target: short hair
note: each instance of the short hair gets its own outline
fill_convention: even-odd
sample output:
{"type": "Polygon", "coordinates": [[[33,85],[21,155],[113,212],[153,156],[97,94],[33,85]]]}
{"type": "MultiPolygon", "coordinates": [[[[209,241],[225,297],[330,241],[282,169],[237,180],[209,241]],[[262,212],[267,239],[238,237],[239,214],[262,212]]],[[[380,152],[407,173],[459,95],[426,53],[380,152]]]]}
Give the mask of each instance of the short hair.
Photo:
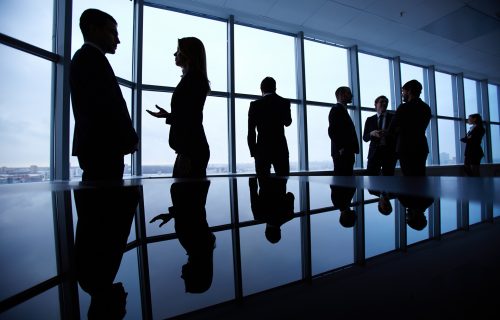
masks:
{"type": "Polygon", "coordinates": [[[389,100],[388,99],[385,95],[380,95],[382,96],[378,96],[375,100],[375,104],[379,102],[380,100],[384,100],[388,103],[389,100]]]}
{"type": "Polygon", "coordinates": [[[411,80],[405,83],[402,88],[409,91],[414,95],[418,96],[420,95],[422,90],[422,86],[420,82],[414,79],[415,80],[411,80]]]}
{"type": "Polygon", "coordinates": [[[473,113],[475,114],[471,114],[468,116],[475,120],[477,126],[483,126],[483,121],[481,115],[478,113],[473,113]]]}
{"type": "Polygon", "coordinates": [[[351,89],[349,87],[345,86],[342,86],[336,89],[335,94],[336,98],[340,97],[340,95],[344,93],[351,92],[351,89]]]}
{"type": "Polygon", "coordinates": [[[262,91],[268,93],[274,93],[276,90],[276,82],[274,78],[270,77],[265,77],[262,81],[260,86],[261,90],[262,91]]]}
{"type": "Polygon", "coordinates": [[[89,39],[91,26],[99,27],[103,27],[110,21],[115,24],[117,24],[116,20],[112,16],[107,13],[97,9],[91,8],[85,10],[80,17],[80,28],[84,39],[89,39]]]}

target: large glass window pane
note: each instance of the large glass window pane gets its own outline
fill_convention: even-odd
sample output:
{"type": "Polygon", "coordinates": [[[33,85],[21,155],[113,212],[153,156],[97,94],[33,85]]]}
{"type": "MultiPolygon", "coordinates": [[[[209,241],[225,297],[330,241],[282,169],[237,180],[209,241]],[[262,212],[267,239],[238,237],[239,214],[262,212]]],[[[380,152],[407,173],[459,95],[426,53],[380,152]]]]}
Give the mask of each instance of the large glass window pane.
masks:
{"type": "Polygon", "coordinates": [[[53,0],[38,1],[40,0],[2,0],[0,3],[0,32],[23,41],[42,48],[52,52],[53,18],[54,7],[53,0]]]}
{"type": "Polygon", "coordinates": [[[115,54],[107,54],[106,56],[112,67],[116,76],[130,80],[132,79],[132,58],[133,36],[133,2],[126,0],[109,0],[105,1],[97,0],[73,0],[72,30],[72,56],[84,43],[79,24],[80,16],[87,8],[95,8],[103,11],[111,15],[117,22],[117,26],[120,42],[115,54]]]}
{"type": "Polygon", "coordinates": [[[478,87],[479,83],[477,81],[469,79],[464,79],[464,89],[465,105],[466,117],[471,114],[478,113],[478,87]]]}
{"type": "Polygon", "coordinates": [[[333,161],[331,157],[331,142],[328,133],[328,124],[329,126],[328,116],[331,108],[327,107],[309,106],[307,108],[308,158],[309,162],[309,171],[329,170],[333,170],[333,161]]]}
{"type": "Polygon", "coordinates": [[[422,85],[423,87],[422,92],[420,96],[421,100],[428,101],[428,97],[426,87],[424,84],[424,70],[423,68],[408,64],[404,63],[401,63],[401,79],[402,85],[411,80],[415,80],[419,81],[422,85]]]}
{"type": "Polygon", "coordinates": [[[306,91],[308,101],[336,102],[335,91],[339,86],[349,86],[347,50],[330,45],[322,44],[314,41],[306,40],[304,43],[306,91]]]}
{"type": "Polygon", "coordinates": [[[491,135],[492,158],[494,163],[500,163],[500,125],[492,125],[494,124],[490,125],[491,135]]]}
{"type": "Polygon", "coordinates": [[[227,91],[227,27],[226,23],[213,20],[145,6],[144,8],[143,41],[143,83],[174,87],[178,84],[181,74],[181,69],[175,65],[174,52],[176,52],[179,38],[188,37],[196,37],[202,41],[205,47],[207,59],[207,71],[212,91],[227,91]]]}
{"type": "MultiPolygon", "coordinates": [[[[378,207],[378,202],[365,205],[365,257],[369,258],[395,249],[395,236],[396,238],[395,229],[395,216],[391,213],[387,215],[379,212],[378,207]]],[[[390,200],[392,208],[395,208],[395,200],[390,200]]]]}
{"type": "Polygon", "coordinates": [[[51,98],[51,73],[52,63],[48,61],[5,46],[0,45],[0,72],[1,76],[0,83],[0,130],[1,134],[0,143],[0,183],[5,183],[39,181],[50,179],[49,169],[50,159],[50,130],[51,98]]]}
{"type": "Polygon", "coordinates": [[[283,97],[292,98],[296,98],[295,45],[295,41],[294,37],[283,35],[276,33],[243,26],[239,25],[235,25],[235,88],[238,93],[252,94],[261,95],[260,84],[263,79],[268,76],[272,77],[276,80],[277,86],[277,93],[283,97]]]}
{"type": "MultiPolygon", "coordinates": [[[[359,65],[360,93],[361,106],[366,107],[373,107],[375,99],[380,95],[384,95],[389,98],[391,97],[390,74],[390,66],[389,61],[390,60],[366,54],[359,53],[358,58],[359,65]]],[[[391,109],[394,103],[390,101],[388,108],[391,109]]]]}
{"type": "Polygon", "coordinates": [[[441,233],[449,232],[457,229],[457,201],[454,199],[441,199],[440,201],[441,229],[441,233]]]}
{"type": "Polygon", "coordinates": [[[458,125],[458,121],[438,119],[438,130],[439,149],[440,153],[439,154],[440,164],[457,164],[456,141],[458,138],[456,133],[456,129],[458,125]]]}
{"type": "Polygon", "coordinates": [[[451,75],[444,73],[439,72],[435,72],[436,92],[437,115],[448,116],[453,117],[455,114],[454,110],[455,98],[453,94],[453,88],[452,84],[453,78],[451,75]]]}
{"type": "MultiPolygon", "coordinates": [[[[238,173],[242,173],[255,172],[254,158],[251,157],[247,142],[248,126],[248,112],[250,104],[252,100],[242,99],[236,99],[236,110],[235,114],[236,132],[236,169],[238,173]]],[[[298,171],[298,142],[297,119],[297,104],[291,104],[292,125],[285,127],[285,134],[287,141],[289,152],[290,171],[298,171]]],[[[274,172],[273,167],[270,172],[274,172]]]]}
{"type": "Polygon", "coordinates": [[[500,92],[499,87],[495,85],[489,84],[488,87],[489,103],[490,117],[490,121],[498,122],[500,121],[499,116],[499,106],[500,92]]]}

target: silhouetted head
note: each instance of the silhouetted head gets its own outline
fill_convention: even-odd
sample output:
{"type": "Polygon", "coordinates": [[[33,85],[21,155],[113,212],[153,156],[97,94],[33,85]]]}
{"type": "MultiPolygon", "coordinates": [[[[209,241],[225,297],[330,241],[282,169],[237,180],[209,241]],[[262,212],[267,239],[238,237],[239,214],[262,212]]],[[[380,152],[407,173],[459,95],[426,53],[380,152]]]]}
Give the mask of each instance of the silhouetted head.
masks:
{"type": "Polygon", "coordinates": [[[339,218],[339,223],[345,228],[349,228],[354,226],[355,224],[356,219],[356,215],[354,211],[351,209],[342,210],[339,218]]]}
{"type": "Polygon", "coordinates": [[[352,100],[353,96],[350,88],[345,86],[341,86],[335,91],[335,95],[338,103],[345,105],[352,102],[352,100]]]}
{"type": "Polygon", "coordinates": [[[270,77],[265,77],[262,81],[260,87],[261,90],[263,94],[266,93],[275,93],[276,91],[276,82],[274,78],[270,77]]]}
{"type": "Polygon", "coordinates": [[[279,226],[275,226],[268,224],[266,225],[265,234],[266,238],[269,242],[274,244],[280,241],[281,237],[281,230],[279,226]]]}
{"type": "Polygon", "coordinates": [[[180,67],[201,72],[206,79],[209,86],[209,82],[207,74],[206,52],[202,41],[195,37],[186,37],[184,38],[178,39],[178,45],[177,52],[174,54],[176,58],[176,65],[180,66],[180,67]]]}
{"type": "Polygon", "coordinates": [[[404,102],[408,102],[412,100],[414,98],[418,98],[420,95],[422,90],[422,86],[420,82],[416,80],[410,80],[403,85],[402,90],[403,100],[404,102]]]}
{"type": "Polygon", "coordinates": [[[80,18],[80,27],[84,40],[92,42],[96,45],[105,53],[109,53],[114,54],[119,43],[120,43],[117,28],[117,22],[112,16],[107,13],[97,9],[87,9],[82,14],[80,18]]]}
{"type": "Polygon", "coordinates": [[[424,229],[427,225],[427,219],[424,213],[426,211],[424,210],[412,208],[407,208],[406,215],[406,221],[409,227],[410,227],[415,230],[419,231],[424,229]]]}
{"type": "Polygon", "coordinates": [[[378,114],[380,114],[386,111],[388,104],[389,101],[387,97],[383,95],[382,95],[378,97],[377,97],[374,102],[375,108],[378,114]]]}
{"type": "Polygon", "coordinates": [[[468,119],[468,123],[472,125],[475,124],[473,125],[479,126],[483,126],[483,121],[481,115],[478,113],[473,114],[469,115],[468,119]]]}
{"type": "Polygon", "coordinates": [[[385,196],[381,196],[379,199],[378,204],[378,210],[381,214],[385,215],[389,215],[393,210],[390,200],[386,197],[385,196]]]}

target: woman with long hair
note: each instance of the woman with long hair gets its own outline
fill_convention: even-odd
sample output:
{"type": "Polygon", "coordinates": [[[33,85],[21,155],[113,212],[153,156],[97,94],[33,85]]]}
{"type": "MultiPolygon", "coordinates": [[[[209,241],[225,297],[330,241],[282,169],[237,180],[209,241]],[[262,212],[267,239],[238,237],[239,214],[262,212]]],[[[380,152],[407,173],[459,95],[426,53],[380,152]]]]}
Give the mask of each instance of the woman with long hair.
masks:
{"type": "Polygon", "coordinates": [[[148,113],[157,118],[165,118],[165,122],[170,125],[169,142],[170,147],[177,153],[172,176],[176,178],[192,178],[205,177],[210,154],[209,146],[206,137],[203,125],[203,110],[206,98],[210,90],[210,83],[207,76],[206,57],[204,45],[198,38],[192,37],[178,39],[178,50],[174,53],[176,65],[182,69],[182,78],[172,94],[171,103],[171,113],[156,105],[157,112],[147,110],[148,113]]]}
{"type": "Polygon", "coordinates": [[[471,127],[466,136],[460,139],[465,144],[464,163],[464,167],[466,175],[471,176],[479,176],[479,168],[480,162],[484,154],[481,145],[482,139],[485,133],[482,119],[479,113],[469,115],[467,122],[471,125],[471,127]]]}

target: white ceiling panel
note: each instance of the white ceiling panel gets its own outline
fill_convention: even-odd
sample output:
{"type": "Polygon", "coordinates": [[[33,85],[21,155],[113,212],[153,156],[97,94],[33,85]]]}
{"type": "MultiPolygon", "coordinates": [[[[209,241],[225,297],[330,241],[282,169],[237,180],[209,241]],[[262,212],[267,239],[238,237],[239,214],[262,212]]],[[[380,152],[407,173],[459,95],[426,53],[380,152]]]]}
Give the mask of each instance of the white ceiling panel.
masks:
{"type": "Polygon", "coordinates": [[[331,2],[342,4],[349,7],[360,9],[364,9],[371,5],[373,3],[379,1],[377,0],[328,0],[331,2]]]}
{"type": "Polygon", "coordinates": [[[327,0],[310,0],[306,1],[300,0],[278,0],[274,5],[268,12],[268,17],[281,21],[295,23],[301,25],[312,15],[318,11],[327,0]]]}
{"type": "Polygon", "coordinates": [[[223,7],[226,0],[192,0],[193,2],[197,2],[214,6],[223,7]]]}
{"type": "Polygon", "coordinates": [[[362,13],[339,30],[340,35],[356,39],[360,39],[376,46],[385,46],[407,37],[414,31],[408,27],[379,17],[372,14],[362,13]]]}
{"type": "Polygon", "coordinates": [[[277,0],[250,0],[252,1],[246,0],[226,0],[225,7],[239,11],[250,13],[256,15],[262,16],[266,15],[270,8],[274,5],[277,0]]]}
{"type": "Polygon", "coordinates": [[[468,3],[469,6],[493,17],[500,18],[500,1],[498,0],[473,0],[468,3]]]}
{"type": "Polygon", "coordinates": [[[457,47],[456,43],[449,40],[443,39],[437,36],[429,34],[425,32],[417,30],[413,32],[406,37],[402,38],[395,42],[390,45],[391,48],[407,55],[415,57],[423,57],[427,58],[432,56],[435,51],[447,50],[451,50],[452,48],[457,47]],[[412,41],[408,41],[409,38],[412,41]]]}
{"type": "Polygon", "coordinates": [[[461,1],[451,0],[422,0],[412,1],[390,0],[382,0],[374,3],[365,10],[367,11],[384,18],[418,29],[438,19],[444,15],[448,14],[458,9],[464,5],[461,1]]]}
{"type": "Polygon", "coordinates": [[[500,30],[487,34],[464,43],[464,45],[475,49],[482,52],[495,55],[500,55],[500,30]]]}
{"type": "Polygon", "coordinates": [[[311,28],[323,31],[328,32],[336,33],[338,29],[346,24],[363,12],[359,10],[339,4],[333,3],[328,1],[314,14],[310,16],[310,17],[303,25],[311,28]]]}

